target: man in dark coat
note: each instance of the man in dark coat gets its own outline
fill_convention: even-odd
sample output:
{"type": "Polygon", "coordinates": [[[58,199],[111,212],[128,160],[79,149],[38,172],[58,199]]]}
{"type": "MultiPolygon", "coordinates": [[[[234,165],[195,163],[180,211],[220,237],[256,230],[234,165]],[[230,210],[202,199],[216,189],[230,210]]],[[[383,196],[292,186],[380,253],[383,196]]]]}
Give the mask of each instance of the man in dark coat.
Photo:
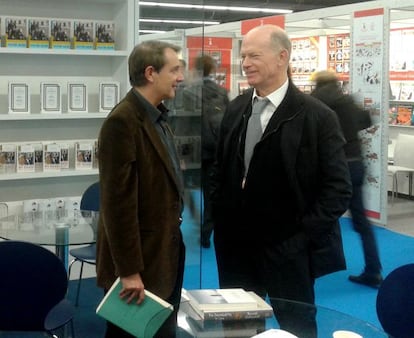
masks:
{"type": "Polygon", "coordinates": [[[366,217],[363,199],[363,188],[365,169],[361,153],[361,145],[358,132],[371,126],[371,122],[369,112],[364,110],[356,105],[352,97],[343,93],[335,73],[328,71],[320,71],[313,75],[316,87],[312,95],[328,105],[332,109],[336,112],[345,138],[347,143],[344,148],[349,167],[352,182],[353,192],[349,207],[355,231],[359,233],[361,239],[365,263],[364,271],[359,275],[353,275],[349,276],[350,281],[378,288],[382,282],[381,265],[376,241],[372,226],[366,217]]]}
{"type": "MultiPolygon", "coordinates": [[[[319,101],[300,92],[288,78],[288,68],[291,51],[291,43],[286,33],[279,26],[265,25],[253,29],[245,35],[241,48],[242,66],[248,82],[254,89],[233,99],[226,111],[221,125],[212,193],[215,228],[214,239],[218,268],[220,287],[240,287],[254,291],[262,296],[268,295],[271,299],[284,298],[313,304],[315,300],[314,291],[314,279],[320,275],[344,269],[345,264],[338,219],[347,209],[351,193],[350,176],[343,149],[345,143],[335,113],[319,101]],[[269,99],[261,115],[262,136],[255,146],[249,164],[245,162],[245,141],[254,97],[269,99]]],[[[285,311],[273,302],[276,317],[283,328],[301,337],[316,337],[314,312],[304,313],[290,309],[285,311]]]]}

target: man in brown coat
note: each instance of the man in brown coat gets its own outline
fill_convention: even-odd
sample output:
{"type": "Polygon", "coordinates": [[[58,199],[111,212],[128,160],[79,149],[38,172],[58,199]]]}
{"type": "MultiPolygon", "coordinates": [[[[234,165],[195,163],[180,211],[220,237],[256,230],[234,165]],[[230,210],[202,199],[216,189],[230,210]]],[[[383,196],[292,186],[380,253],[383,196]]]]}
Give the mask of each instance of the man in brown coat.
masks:
{"type": "MultiPolygon", "coordinates": [[[[114,107],[102,126],[99,137],[99,162],[101,199],[97,246],[97,282],[106,292],[119,275],[123,286],[120,296],[124,301],[141,303],[145,297],[144,288],[151,291],[174,305],[175,312],[160,329],[156,337],[168,338],[175,337],[176,323],[176,315],[180,301],[183,276],[185,251],[180,228],[182,211],[183,189],[182,177],[170,129],[166,122],[168,111],[162,103],[164,99],[174,98],[176,86],[183,80],[176,46],[161,41],[147,41],[136,46],[129,57],[129,75],[132,88],[118,105],[114,107]]],[[[108,321],[107,325],[106,338],[133,337],[108,321]]]]}

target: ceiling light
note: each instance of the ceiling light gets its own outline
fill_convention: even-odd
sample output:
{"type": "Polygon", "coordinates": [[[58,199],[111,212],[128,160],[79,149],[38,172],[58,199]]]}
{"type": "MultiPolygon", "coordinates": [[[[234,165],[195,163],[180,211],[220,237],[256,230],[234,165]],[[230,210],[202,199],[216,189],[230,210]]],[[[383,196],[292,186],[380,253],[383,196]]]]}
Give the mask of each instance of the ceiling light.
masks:
{"type": "Polygon", "coordinates": [[[169,3],[165,3],[146,1],[140,1],[138,5],[145,6],[156,6],[160,7],[181,8],[192,9],[209,10],[228,11],[251,12],[281,14],[285,14],[292,13],[293,10],[280,9],[260,8],[244,7],[234,6],[224,6],[202,5],[189,4],[169,3]]]}
{"type": "Polygon", "coordinates": [[[216,25],[221,23],[218,21],[213,21],[193,20],[186,20],[166,19],[150,19],[140,18],[139,21],[142,22],[162,23],[168,23],[183,24],[187,24],[206,25],[216,25]]]}
{"type": "Polygon", "coordinates": [[[140,28],[139,33],[165,33],[168,31],[160,30],[155,30],[145,29],[141,29],[140,28]]]}

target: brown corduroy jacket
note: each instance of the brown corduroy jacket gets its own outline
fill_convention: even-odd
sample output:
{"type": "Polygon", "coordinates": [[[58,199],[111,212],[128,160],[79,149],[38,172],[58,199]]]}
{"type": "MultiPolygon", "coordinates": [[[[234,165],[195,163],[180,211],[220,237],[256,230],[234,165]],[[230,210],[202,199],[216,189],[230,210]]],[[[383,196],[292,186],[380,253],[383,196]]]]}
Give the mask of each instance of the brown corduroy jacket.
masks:
{"type": "Polygon", "coordinates": [[[180,230],[181,216],[181,197],[173,166],[166,148],[139,98],[131,90],[126,96],[113,110],[104,122],[100,131],[98,156],[100,176],[101,200],[97,242],[97,284],[107,290],[118,276],[126,276],[139,272],[146,288],[163,298],[170,296],[176,281],[180,248],[182,238],[180,230]]]}

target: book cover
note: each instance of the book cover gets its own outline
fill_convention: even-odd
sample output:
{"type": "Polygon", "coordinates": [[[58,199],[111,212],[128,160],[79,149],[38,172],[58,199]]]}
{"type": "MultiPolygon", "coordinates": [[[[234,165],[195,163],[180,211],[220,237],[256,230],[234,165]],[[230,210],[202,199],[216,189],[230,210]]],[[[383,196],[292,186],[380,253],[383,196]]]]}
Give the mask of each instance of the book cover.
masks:
{"type": "Polygon", "coordinates": [[[38,172],[43,171],[43,144],[41,143],[35,143],[33,144],[34,148],[34,154],[35,172],[38,172]]]}
{"type": "Polygon", "coordinates": [[[412,105],[405,104],[403,105],[398,105],[397,109],[397,113],[396,124],[401,125],[411,126],[412,119],[413,107],[412,105]]]}
{"type": "Polygon", "coordinates": [[[51,33],[50,44],[51,48],[58,49],[71,49],[72,20],[62,19],[51,19],[51,33]]]}
{"type": "Polygon", "coordinates": [[[144,291],[146,296],[143,302],[139,306],[135,303],[128,303],[119,297],[119,293],[122,287],[119,276],[110,289],[97,307],[96,313],[100,316],[111,322],[129,333],[139,338],[152,338],[165,321],[171,314],[173,310],[173,306],[159,297],[147,290],[144,291]]]}
{"type": "Polygon", "coordinates": [[[15,173],[16,171],[16,145],[14,144],[0,144],[0,173],[15,173]]]}
{"type": "Polygon", "coordinates": [[[94,141],[88,142],[84,141],[86,142],[76,142],[75,145],[75,169],[85,170],[92,169],[93,167],[93,158],[92,160],[93,155],[94,141]]]}
{"type": "Polygon", "coordinates": [[[115,50],[115,23],[112,21],[95,21],[95,37],[94,41],[95,49],[100,50],[115,50]]]}
{"type": "Polygon", "coordinates": [[[18,159],[17,164],[17,172],[35,172],[35,164],[34,160],[35,156],[34,151],[34,146],[31,144],[22,144],[17,146],[17,155],[18,159]]]}
{"type": "Polygon", "coordinates": [[[5,47],[26,48],[27,46],[27,18],[23,17],[5,17],[5,44],[4,42],[5,47]]]}
{"type": "Polygon", "coordinates": [[[93,35],[94,29],[94,25],[93,21],[83,20],[75,20],[73,23],[73,39],[72,41],[73,45],[73,49],[78,49],[89,50],[93,49],[94,45],[93,41],[94,33],[93,35]]]}
{"type": "Polygon", "coordinates": [[[255,300],[256,304],[252,306],[243,309],[219,310],[206,310],[202,311],[196,308],[188,295],[188,291],[183,289],[183,298],[189,300],[181,303],[180,309],[190,317],[198,321],[200,326],[212,325],[211,321],[228,320],[233,320],[254,319],[272,317],[273,315],[273,308],[264,300],[253,292],[249,290],[247,293],[255,300]]]}
{"type": "Polygon", "coordinates": [[[99,145],[98,140],[95,140],[94,143],[93,161],[93,168],[98,169],[99,167],[98,157],[99,145]]]}
{"type": "Polygon", "coordinates": [[[248,292],[240,288],[230,288],[228,289],[207,289],[187,290],[187,294],[192,305],[196,308],[202,311],[209,310],[221,311],[232,310],[254,309],[257,308],[257,302],[248,292]]]}
{"type": "Polygon", "coordinates": [[[60,152],[61,156],[60,159],[61,169],[69,169],[70,164],[69,161],[69,145],[65,143],[61,143],[60,146],[60,152]]]}
{"type": "Polygon", "coordinates": [[[46,144],[44,145],[43,156],[44,156],[43,163],[43,170],[46,171],[60,171],[61,167],[60,162],[61,153],[60,155],[60,145],[59,145],[55,143],[50,143],[52,144],[46,144]]]}
{"type": "Polygon", "coordinates": [[[60,84],[57,82],[40,82],[40,113],[62,113],[62,93],[60,84]]]}
{"type": "Polygon", "coordinates": [[[50,38],[50,19],[44,18],[28,18],[28,48],[49,48],[50,42],[49,44],[50,38]]]}
{"type": "Polygon", "coordinates": [[[8,84],[8,106],[9,110],[8,111],[10,114],[14,113],[18,113],[29,114],[31,105],[30,104],[30,88],[28,84],[23,82],[18,82],[10,81],[8,84]]]}

